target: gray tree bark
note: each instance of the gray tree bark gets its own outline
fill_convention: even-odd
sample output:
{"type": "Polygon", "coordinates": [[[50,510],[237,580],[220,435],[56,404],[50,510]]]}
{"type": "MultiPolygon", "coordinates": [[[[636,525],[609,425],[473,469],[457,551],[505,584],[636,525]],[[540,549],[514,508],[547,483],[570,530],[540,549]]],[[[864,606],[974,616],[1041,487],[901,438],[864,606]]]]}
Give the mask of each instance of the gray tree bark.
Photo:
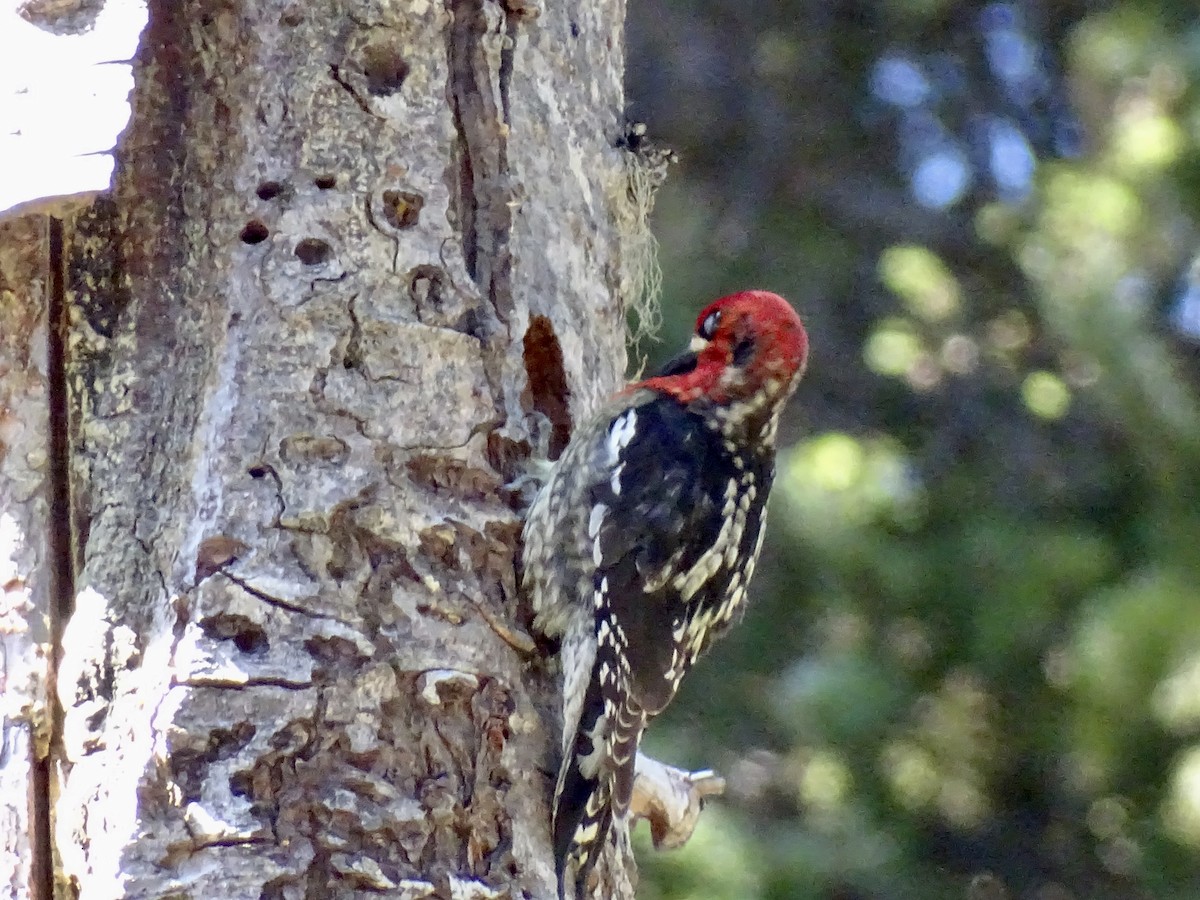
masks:
{"type": "MultiPolygon", "coordinates": [[[[284,0],[154,0],[135,64],[134,118],[121,144],[112,194],[63,218],[26,217],[0,231],[0,386],[0,627],[6,671],[0,882],[14,895],[107,897],[552,897],[547,804],[554,776],[556,678],[527,647],[514,569],[522,513],[511,483],[536,450],[561,450],[574,420],[621,382],[625,312],[643,283],[645,189],[638,160],[613,145],[622,130],[623,2],[284,0]],[[58,659],[56,715],[46,700],[48,658],[58,659]]],[[[605,877],[626,878],[618,859],[605,877]]]]}

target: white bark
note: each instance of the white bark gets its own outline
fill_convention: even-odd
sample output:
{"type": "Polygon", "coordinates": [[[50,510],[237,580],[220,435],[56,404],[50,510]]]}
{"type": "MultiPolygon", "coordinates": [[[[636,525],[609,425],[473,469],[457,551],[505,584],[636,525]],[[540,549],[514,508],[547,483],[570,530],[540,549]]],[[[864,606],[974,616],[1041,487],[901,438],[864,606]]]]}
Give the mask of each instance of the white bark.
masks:
{"type": "Polygon", "coordinates": [[[134,54],[146,16],[144,0],[18,0],[0,3],[0,153],[0,166],[7,175],[0,179],[0,215],[63,210],[63,195],[74,195],[74,202],[88,202],[110,186],[113,167],[112,149],[129,119],[128,97],[133,83],[129,60],[134,54]]]}

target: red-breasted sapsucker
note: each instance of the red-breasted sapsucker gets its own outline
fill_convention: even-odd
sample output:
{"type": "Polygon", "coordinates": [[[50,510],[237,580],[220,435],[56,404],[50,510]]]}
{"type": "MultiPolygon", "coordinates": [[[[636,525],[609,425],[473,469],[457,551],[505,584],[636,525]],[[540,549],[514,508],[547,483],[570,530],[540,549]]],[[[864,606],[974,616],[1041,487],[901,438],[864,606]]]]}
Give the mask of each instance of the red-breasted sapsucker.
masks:
{"type": "Polygon", "coordinates": [[[696,659],[740,614],[764,535],[764,511],[774,472],[775,438],[780,411],[798,383],[807,359],[807,336],[798,316],[785,300],[767,291],[747,291],[716,300],[700,314],[689,351],[649,378],[627,387],[578,428],[532,504],[524,529],[524,581],[535,612],[535,629],[560,639],[564,681],[562,759],[553,806],[553,840],[561,898],[582,897],[588,875],[611,832],[626,830],[638,745],[646,723],[665,708],[696,659]]]}

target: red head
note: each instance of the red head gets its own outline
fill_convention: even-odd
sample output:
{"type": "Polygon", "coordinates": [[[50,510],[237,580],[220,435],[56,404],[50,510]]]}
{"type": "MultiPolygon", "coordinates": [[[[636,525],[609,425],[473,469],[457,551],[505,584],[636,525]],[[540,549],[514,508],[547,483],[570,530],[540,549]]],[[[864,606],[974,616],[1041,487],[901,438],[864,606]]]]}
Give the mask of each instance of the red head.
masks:
{"type": "Polygon", "coordinates": [[[714,301],[700,313],[689,352],[668,364],[658,375],[636,385],[670,395],[686,405],[702,399],[722,407],[744,407],[747,414],[760,410],[774,412],[791,393],[805,368],[808,346],[807,335],[798,315],[784,299],[773,293],[755,290],[737,293],[714,301]]]}

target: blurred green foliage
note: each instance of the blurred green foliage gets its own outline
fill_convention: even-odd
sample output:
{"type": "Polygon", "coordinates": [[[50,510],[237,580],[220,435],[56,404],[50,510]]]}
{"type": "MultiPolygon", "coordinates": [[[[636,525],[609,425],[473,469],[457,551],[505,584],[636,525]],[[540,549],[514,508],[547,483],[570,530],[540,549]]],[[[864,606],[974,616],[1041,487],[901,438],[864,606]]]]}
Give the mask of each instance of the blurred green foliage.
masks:
{"type": "Polygon", "coordinates": [[[1190,2],[941,2],[641,0],[628,8],[630,113],[682,159],[660,196],[655,220],[665,278],[664,347],[678,346],[703,302],[739,287],[766,287],[790,297],[807,321],[813,349],[809,372],[785,423],[768,542],[747,620],[704,661],[647,740],[648,751],[673,763],[720,767],[731,787],[683,851],[640,854],[646,900],[1000,900],[1200,899],[1200,264],[1200,8],[1190,2]]]}

